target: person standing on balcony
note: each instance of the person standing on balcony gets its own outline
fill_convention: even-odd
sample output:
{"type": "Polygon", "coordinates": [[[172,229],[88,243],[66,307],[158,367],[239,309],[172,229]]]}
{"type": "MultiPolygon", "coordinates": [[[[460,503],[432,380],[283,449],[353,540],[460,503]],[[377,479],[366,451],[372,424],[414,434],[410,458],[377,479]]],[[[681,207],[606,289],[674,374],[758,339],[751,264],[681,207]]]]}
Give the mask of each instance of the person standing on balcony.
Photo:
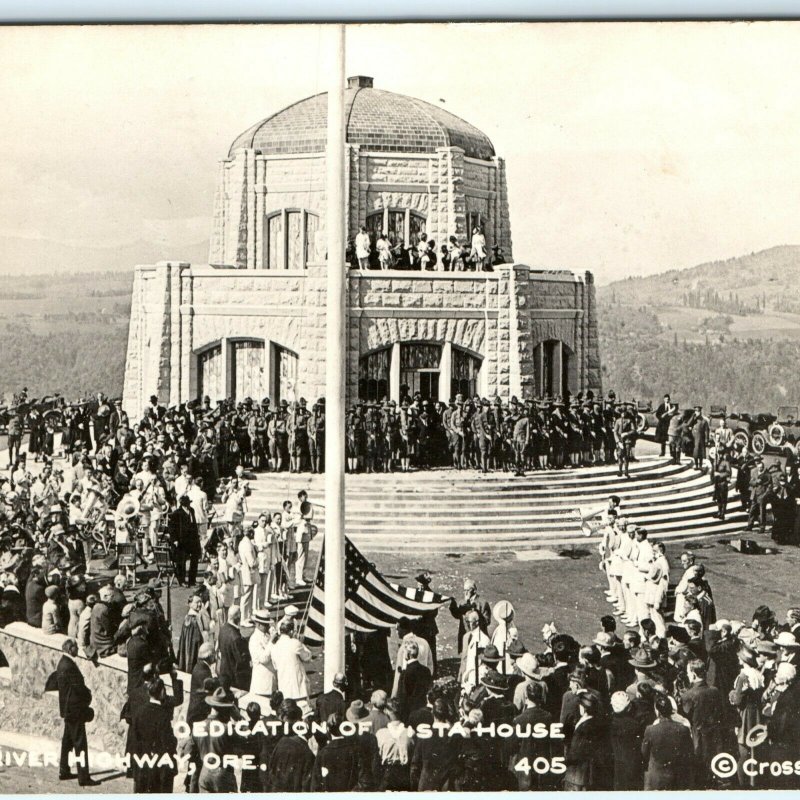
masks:
{"type": "Polygon", "coordinates": [[[376,248],[378,256],[379,264],[381,270],[389,270],[392,266],[392,260],[391,245],[385,233],[381,232],[376,244],[376,248]]]}
{"type": "Polygon", "coordinates": [[[484,234],[479,227],[475,226],[472,231],[471,248],[470,258],[475,264],[476,271],[484,271],[486,263],[486,242],[484,234]]]}
{"type": "Polygon", "coordinates": [[[369,261],[371,245],[369,234],[367,232],[365,226],[361,226],[359,232],[355,238],[356,257],[358,261],[359,269],[364,270],[369,269],[369,261]]]}

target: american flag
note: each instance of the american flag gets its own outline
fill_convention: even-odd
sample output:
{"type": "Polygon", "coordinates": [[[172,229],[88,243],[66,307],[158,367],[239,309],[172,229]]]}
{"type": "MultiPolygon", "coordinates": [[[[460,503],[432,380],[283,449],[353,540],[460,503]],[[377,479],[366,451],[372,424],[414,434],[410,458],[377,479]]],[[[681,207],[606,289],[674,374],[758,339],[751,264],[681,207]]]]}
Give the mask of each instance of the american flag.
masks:
{"type": "MultiPolygon", "coordinates": [[[[345,542],[345,621],[347,633],[370,632],[382,628],[390,628],[402,618],[416,619],[428,612],[434,611],[449,598],[428,590],[420,590],[389,583],[346,537],[345,542]]],[[[324,638],[324,601],[325,555],[323,546],[316,580],[314,584],[304,634],[305,643],[311,646],[322,646],[324,638]]]]}

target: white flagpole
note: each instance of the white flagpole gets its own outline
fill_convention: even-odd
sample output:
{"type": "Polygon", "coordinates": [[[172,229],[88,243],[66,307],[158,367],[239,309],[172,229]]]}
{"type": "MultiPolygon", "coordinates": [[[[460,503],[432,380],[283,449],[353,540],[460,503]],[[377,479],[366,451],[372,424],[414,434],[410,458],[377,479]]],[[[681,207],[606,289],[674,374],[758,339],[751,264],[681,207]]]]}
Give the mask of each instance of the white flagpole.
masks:
{"type": "Polygon", "coordinates": [[[345,535],[344,531],[345,503],[344,482],[345,446],[346,299],[347,279],[345,224],[345,130],[344,115],[345,55],[345,25],[333,25],[330,30],[335,58],[328,94],[327,145],[327,288],[325,478],[325,494],[326,514],[324,539],[325,555],[325,580],[324,688],[331,691],[334,674],[345,670],[345,535]]]}

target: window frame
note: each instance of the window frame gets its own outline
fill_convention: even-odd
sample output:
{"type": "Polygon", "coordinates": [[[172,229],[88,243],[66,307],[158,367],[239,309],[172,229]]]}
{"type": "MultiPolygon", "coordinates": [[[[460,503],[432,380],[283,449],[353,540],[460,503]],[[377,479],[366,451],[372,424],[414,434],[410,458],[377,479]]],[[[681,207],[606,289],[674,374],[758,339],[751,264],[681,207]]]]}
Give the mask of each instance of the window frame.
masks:
{"type": "Polygon", "coordinates": [[[262,238],[262,261],[261,268],[269,270],[290,270],[289,263],[289,236],[288,215],[294,213],[299,213],[301,221],[301,240],[300,245],[301,265],[298,269],[305,270],[311,262],[308,257],[309,249],[308,220],[311,216],[317,220],[317,229],[319,231],[320,215],[304,208],[296,207],[286,207],[264,215],[262,238]],[[282,249],[282,263],[278,265],[269,264],[271,239],[270,230],[270,221],[280,217],[280,245],[282,249]]]}

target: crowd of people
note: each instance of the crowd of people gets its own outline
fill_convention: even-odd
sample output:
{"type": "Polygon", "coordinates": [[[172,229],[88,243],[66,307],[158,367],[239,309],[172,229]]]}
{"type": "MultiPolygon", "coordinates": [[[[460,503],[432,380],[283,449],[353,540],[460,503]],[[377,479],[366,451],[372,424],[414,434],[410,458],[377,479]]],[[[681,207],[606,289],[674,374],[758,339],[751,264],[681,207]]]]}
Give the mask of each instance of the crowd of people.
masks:
{"type": "MultiPolygon", "coordinates": [[[[166,409],[153,399],[133,426],[119,406],[101,395],[83,411],[85,423],[63,442],[65,465],[43,453],[39,470],[28,469],[26,454],[16,454],[8,476],[0,478],[0,626],[22,621],[49,634],[67,635],[54,681],[64,722],[61,778],[71,777],[67,755],[85,750],[92,701],[74,659],[124,656],[128,661],[127,698],[120,698],[120,712],[128,724],[127,753],[139,755],[189,753],[185,786],[190,792],[351,790],[626,789],[797,786],[795,775],[750,768],[750,761],[784,763],[800,759],[800,608],[790,608],[781,623],[767,606],[758,606],[750,620],[720,620],[707,574],[692,552],[681,553],[682,574],[672,590],[666,549],[622,516],[619,497],[611,497],[600,518],[600,558],[611,608],[593,639],[582,642],[550,621],[543,627],[541,646],[526,648],[526,620],[505,599],[491,604],[468,579],[462,596],[435,612],[397,622],[397,651],[391,653],[389,629],[347,635],[345,671],[335,676],[332,690],[314,697],[307,671],[312,654],[302,639],[307,606],[294,592],[314,580],[307,556],[316,529],[306,493],[247,523],[248,469],[265,450],[241,448],[233,416],[263,413],[265,405],[243,409],[227,404],[166,409]],[[192,588],[175,645],[158,577],[132,588],[125,571],[95,578],[87,571],[100,543],[92,534],[105,525],[118,545],[135,542],[142,560],[164,570],[157,553],[166,549],[178,583],[192,588]],[[443,611],[457,621],[458,672],[454,677],[442,666],[437,638],[443,611]],[[187,721],[192,733],[179,742],[174,727],[185,691],[176,669],[189,674],[187,721]],[[202,723],[209,720],[241,723],[223,736],[207,736],[202,723]],[[723,777],[713,766],[721,753],[734,754],[737,768],[723,777]],[[238,770],[223,756],[250,757],[258,768],[238,770]],[[325,733],[297,723],[325,722],[325,733]],[[496,733],[501,725],[513,726],[509,737],[496,733]]],[[[524,469],[614,461],[626,474],[636,430],[633,407],[587,396],[565,407],[560,401],[471,405],[480,443],[461,465],[524,469]],[[552,421],[598,413],[603,422],[589,448],[570,449],[570,424],[552,421]],[[482,432],[515,417],[526,444],[505,455],[482,432]],[[529,450],[541,430],[546,419],[547,448],[529,450]]],[[[174,759],[154,768],[138,761],[130,768],[136,792],[171,791],[178,771],[174,759]]],[[[717,482],[728,457],[724,422],[709,438],[716,443],[709,469],[717,482]]],[[[469,412],[458,396],[449,409],[448,430],[469,412]]],[[[741,498],[757,519],[766,503],[746,492],[741,498]]],[[[758,487],[774,480],[764,464],[754,466],[758,487]]],[[[375,425],[377,408],[353,412],[375,425]]],[[[432,577],[421,572],[416,588],[431,590],[432,577]]],[[[305,468],[305,452],[293,450],[296,469],[305,468]]],[[[91,786],[89,771],[79,766],[78,783],[91,786]]],[[[324,400],[313,409],[324,417],[324,400]]]]}
{"type": "Polygon", "coordinates": [[[493,271],[494,266],[506,263],[502,248],[494,244],[489,250],[482,227],[473,226],[469,241],[460,242],[454,234],[437,249],[436,242],[423,231],[412,235],[407,243],[400,238],[390,235],[382,231],[368,232],[366,226],[361,226],[354,239],[348,241],[346,256],[347,263],[354,269],[407,270],[450,272],[472,272],[493,271]]]}

